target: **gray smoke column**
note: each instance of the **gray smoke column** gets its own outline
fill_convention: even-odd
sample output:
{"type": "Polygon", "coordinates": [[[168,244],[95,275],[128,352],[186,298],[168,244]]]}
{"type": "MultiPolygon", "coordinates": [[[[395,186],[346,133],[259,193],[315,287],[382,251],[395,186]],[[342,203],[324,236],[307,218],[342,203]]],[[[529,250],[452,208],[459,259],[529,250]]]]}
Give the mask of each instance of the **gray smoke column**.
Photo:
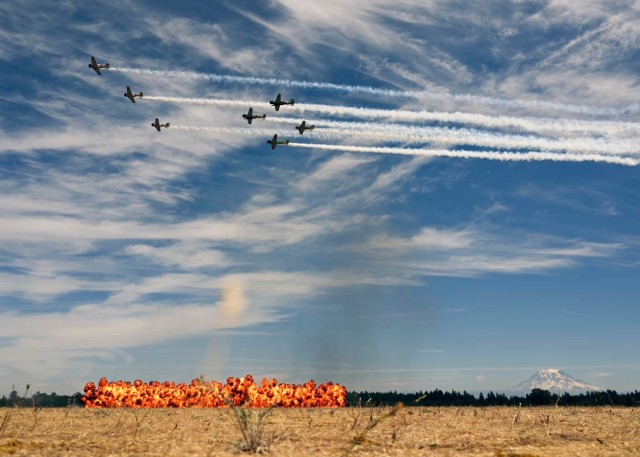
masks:
{"type": "Polygon", "coordinates": [[[247,309],[247,302],[245,295],[244,286],[238,278],[230,277],[224,279],[222,285],[222,300],[220,304],[220,311],[221,323],[226,327],[234,327],[239,324],[244,316],[247,309]]]}

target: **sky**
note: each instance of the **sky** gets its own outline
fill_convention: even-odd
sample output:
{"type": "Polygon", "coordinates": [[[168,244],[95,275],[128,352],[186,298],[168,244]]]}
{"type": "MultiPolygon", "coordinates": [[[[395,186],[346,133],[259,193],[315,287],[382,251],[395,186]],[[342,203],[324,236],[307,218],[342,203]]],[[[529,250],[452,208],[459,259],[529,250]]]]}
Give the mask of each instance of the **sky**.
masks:
{"type": "Polygon", "coordinates": [[[558,368],[583,381],[624,392],[640,388],[640,307],[640,230],[639,71],[640,1],[501,0],[490,2],[398,0],[137,1],[48,1],[0,2],[0,396],[30,383],[32,391],[70,394],[99,379],[188,382],[199,375],[222,381],[231,376],[276,377],[280,382],[334,381],[352,390],[431,390],[501,391],[545,368],[558,368]],[[268,103],[279,93],[296,103],[276,111],[268,103]],[[88,67],[91,56],[112,66],[99,76],[88,67]],[[240,116],[250,107],[268,117],[248,123],[240,116]],[[266,142],[275,134],[291,142],[272,150],[266,142]],[[127,86],[145,95],[132,104],[123,94],[127,86]],[[317,127],[300,135],[295,128],[302,120],[317,127]],[[171,125],[158,132],[149,125],[156,118],[171,125]]]}

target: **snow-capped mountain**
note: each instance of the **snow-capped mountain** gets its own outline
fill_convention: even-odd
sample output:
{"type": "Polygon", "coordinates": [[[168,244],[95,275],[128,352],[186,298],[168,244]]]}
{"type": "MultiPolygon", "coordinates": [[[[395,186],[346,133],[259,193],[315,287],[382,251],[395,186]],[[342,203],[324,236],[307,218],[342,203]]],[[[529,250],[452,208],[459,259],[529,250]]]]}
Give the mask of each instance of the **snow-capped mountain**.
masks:
{"type": "Polygon", "coordinates": [[[521,395],[530,393],[532,389],[537,388],[549,391],[553,393],[562,394],[565,392],[572,394],[584,393],[588,391],[595,392],[607,390],[604,388],[577,380],[561,370],[557,369],[543,369],[536,373],[529,379],[514,386],[508,389],[507,392],[521,395]]]}

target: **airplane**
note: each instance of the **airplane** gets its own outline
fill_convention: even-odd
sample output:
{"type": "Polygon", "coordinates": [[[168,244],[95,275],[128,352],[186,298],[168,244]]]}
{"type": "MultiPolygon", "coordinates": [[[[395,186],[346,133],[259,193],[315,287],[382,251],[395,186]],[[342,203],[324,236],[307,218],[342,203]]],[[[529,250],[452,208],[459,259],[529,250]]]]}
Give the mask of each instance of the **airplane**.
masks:
{"type": "Polygon", "coordinates": [[[162,127],[168,128],[169,126],[170,128],[170,123],[160,124],[159,120],[160,119],[156,118],[154,123],[151,124],[152,127],[156,128],[157,131],[160,132],[162,127]]]}
{"type": "Polygon", "coordinates": [[[264,119],[266,118],[266,114],[260,115],[253,115],[253,109],[251,106],[247,114],[243,114],[242,117],[247,120],[248,124],[252,124],[252,120],[255,119],[264,119]]]}
{"type": "Polygon", "coordinates": [[[276,111],[279,111],[280,106],[283,105],[294,105],[296,100],[292,99],[288,100],[290,101],[282,101],[281,95],[282,94],[278,93],[275,101],[270,101],[269,103],[274,106],[276,111]]]}
{"type": "Polygon", "coordinates": [[[100,70],[101,69],[106,69],[110,68],[110,64],[108,63],[102,64],[98,64],[94,56],[91,56],[91,62],[88,66],[95,71],[98,75],[102,74],[100,70]]]}
{"type": "Polygon", "coordinates": [[[267,140],[267,143],[271,144],[272,151],[273,150],[275,150],[277,145],[281,144],[284,145],[288,145],[290,140],[278,141],[278,135],[276,134],[275,133],[272,139],[273,140],[267,140]]]}
{"type": "Polygon", "coordinates": [[[132,93],[132,92],[129,86],[127,86],[127,90],[125,94],[124,92],[124,96],[128,98],[134,103],[135,103],[135,98],[133,97],[143,97],[143,92],[137,93],[132,93]]]}
{"type": "Polygon", "coordinates": [[[295,127],[299,132],[301,136],[303,134],[305,130],[313,130],[315,127],[315,125],[308,126],[306,125],[306,121],[305,122],[304,119],[300,125],[295,127]]]}

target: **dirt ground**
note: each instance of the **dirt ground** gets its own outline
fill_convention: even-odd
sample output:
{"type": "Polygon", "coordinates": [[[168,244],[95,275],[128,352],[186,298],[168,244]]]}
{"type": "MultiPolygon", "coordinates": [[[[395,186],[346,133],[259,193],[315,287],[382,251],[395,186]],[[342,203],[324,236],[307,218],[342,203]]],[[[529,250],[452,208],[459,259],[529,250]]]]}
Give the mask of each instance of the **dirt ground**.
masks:
{"type": "MultiPolygon", "coordinates": [[[[245,433],[262,432],[262,437],[256,437],[256,447],[273,456],[354,456],[377,455],[406,456],[492,456],[496,457],[571,456],[640,456],[640,408],[509,408],[505,407],[465,408],[405,407],[392,414],[392,408],[354,408],[340,409],[302,409],[236,410],[244,414],[245,433]],[[261,423],[259,413],[267,413],[261,423]]],[[[0,408],[0,455],[59,456],[209,456],[243,455],[247,446],[234,411],[226,409],[91,409],[77,408],[55,409],[0,408]]]]}

